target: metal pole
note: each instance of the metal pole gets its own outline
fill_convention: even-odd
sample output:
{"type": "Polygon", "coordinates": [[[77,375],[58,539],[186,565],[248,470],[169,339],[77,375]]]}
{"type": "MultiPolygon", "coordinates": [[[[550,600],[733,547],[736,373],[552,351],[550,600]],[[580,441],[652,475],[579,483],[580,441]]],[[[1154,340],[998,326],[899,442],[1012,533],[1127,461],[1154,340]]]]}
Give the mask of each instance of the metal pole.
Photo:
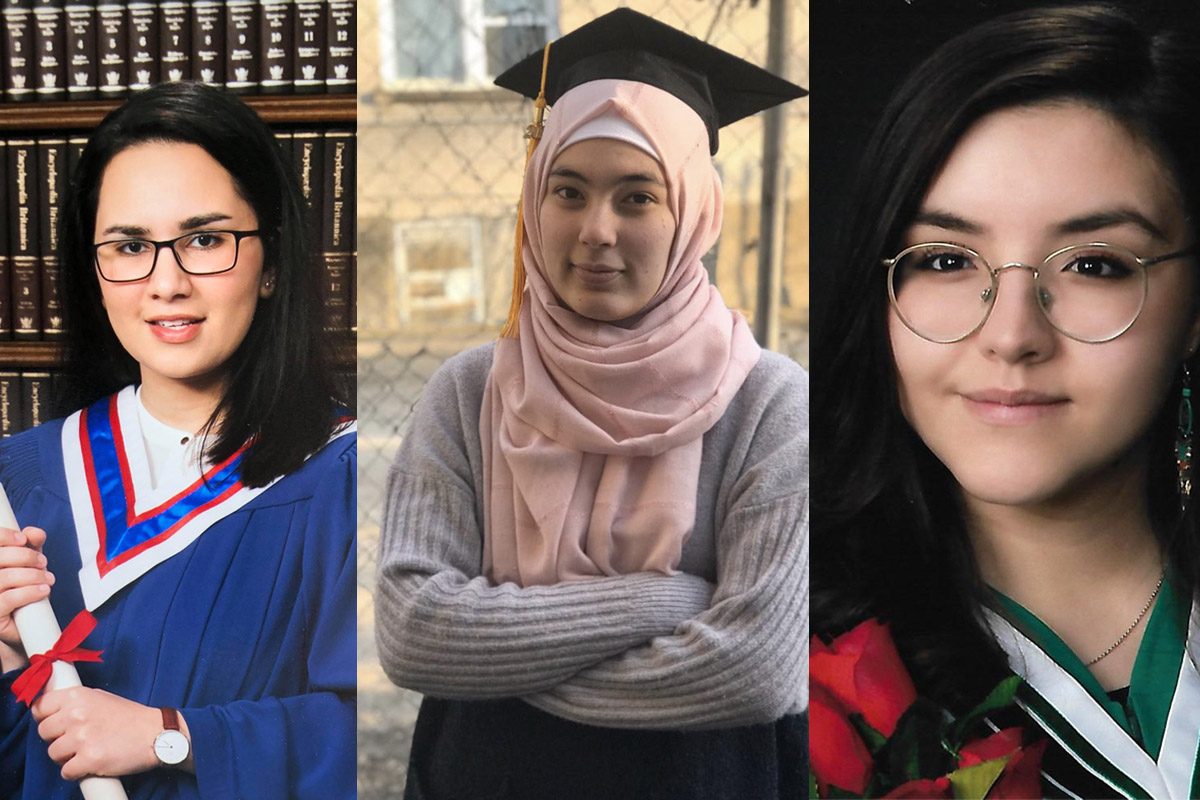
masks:
{"type": "MultiPolygon", "coordinates": [[[[765,112],[764,126],[757,293],[754,329],[757,340],[765,347],[776,350],[779,346],[783,253],[783,233],[785,222],[785,180],[783,158],[785,147],[784,111],[780,105],[765,112]]],[[[788,76],[786,58],[791,22],[793,0],[769,0],[769,19],[767,59],[767,69],[784,77],[788,76]]]]}

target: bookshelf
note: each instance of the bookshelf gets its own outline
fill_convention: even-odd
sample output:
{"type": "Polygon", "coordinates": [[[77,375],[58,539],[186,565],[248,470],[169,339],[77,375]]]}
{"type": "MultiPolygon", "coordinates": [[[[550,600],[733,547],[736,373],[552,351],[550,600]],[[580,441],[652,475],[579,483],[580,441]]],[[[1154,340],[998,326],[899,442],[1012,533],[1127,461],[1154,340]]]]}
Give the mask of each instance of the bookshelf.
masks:
{"type": "Polygon", "coordinates": [[[40,370],[56,369],[62,363],[64,355],[64,346],[62,342],[46,341],[0,341],[0,369],[17,369],[40,370]]]}

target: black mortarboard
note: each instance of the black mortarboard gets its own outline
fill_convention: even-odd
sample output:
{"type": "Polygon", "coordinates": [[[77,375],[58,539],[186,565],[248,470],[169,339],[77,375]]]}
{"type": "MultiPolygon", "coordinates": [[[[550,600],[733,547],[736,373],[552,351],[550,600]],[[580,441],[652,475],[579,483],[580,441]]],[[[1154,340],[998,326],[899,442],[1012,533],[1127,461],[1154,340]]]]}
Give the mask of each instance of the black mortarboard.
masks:
{"type": "MultiPolygon", "coordinates": [[[[781,103],[808,94],[802,88],[755,65],[636,11],[623,8],[607,13],[553,42],[550,49],[545,91],[547,104],[552,105],[569,89],[597,79],[623,79],[649,84],[673,94],[693,108],[705,123],[709,133],[711,153],[717,153],[719,128],[781,103]]],[[[540,90],[543,56],[541,49],[518,62],[495,79],[495,84],[536,100],[540,90]]]]}

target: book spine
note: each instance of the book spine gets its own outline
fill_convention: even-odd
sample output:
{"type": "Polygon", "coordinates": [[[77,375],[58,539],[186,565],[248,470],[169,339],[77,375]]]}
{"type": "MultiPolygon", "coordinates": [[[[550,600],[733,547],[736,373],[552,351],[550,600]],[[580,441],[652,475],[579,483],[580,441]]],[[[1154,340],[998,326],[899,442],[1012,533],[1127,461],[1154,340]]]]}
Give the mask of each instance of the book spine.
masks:
{"type": "Polygon", "coordinates": [[[293,72],[294,76],[293,86],[296,93],[319,93],[324,91],[325,83],[324,71],[326,39],[325,32],[325,5],[323,0],[298,0],[295,4],[295,27],[293,72]]]}
{"type": "Polygon", "coordinates": [[[289,131],[274,130],[274,135],[278,146],[285,163],[294,167],[295,161],[293,154],[293,134],[289,131]]]}
{"type": "Polygon", "coordinates": [[[34,68],[36,57],[34,41],[32,0],[4,0],[2,11],[5,28],[3,75],[6,100],[21,102],[34,99],[34,68]]]}
{"type": "Polygon", "coordinates": [[[353,332],[358,330],[357,317],[357,190],[357,141],[356,136],[353,130],[347,142],[346,160],[347,168],[346,184],[347,188],[345,214],[349,231],[348,242],[350,250],[348,290],[350,304],[349,315],[350,328],[353,332]]]}
{"type": "Polygon", "coordinates": [[[63,334],[63,316],[59,290],[61,278],[61,267],[58,256],[63,194],[66,188],[67,166],[67,140],[63,138],[45,138],[38,141],[39,199],[39,234],[41,261],[41,310],[43,337],[49,339],[61,338],[63,334]]]}
{"type": "Polygon", "coordinates": [[[350,240],[350,219],[348,215],[347,199],[354,187],[347,181],[352,172],[349,168],[349,141],[354,135],[347,131],[329,131],[323,137],[324,155],[322,219],[323,297],[325,326],[327,330],[348,330],[350,326],[349,274],[351,249],[350,240]]]}
{"type": "Polygon", "coordinates": [[[9,207],[13,226],[10,230],[11,284],[15,339],[35,340],[40,338],[41,324],[41,311],[37,206],[38,183],[37,178],[37,150],[35,140],[10,140],[7,146],[9,207]]]}
{"type": "Polygon", "coordinates": [[[129,0],[127,16],[130,90],[137,91],[146,89],[160,81],[160,47],[157,3],[142,0],[129,0]]]}
{"type": "Polygon", "coordinates": [[[51,418],[52,412],[51,393],[51,374],[47,372],[26,372],[21,374],[21,390],[22,430],[26,430],[41,424],[51,418]]]}
{"type": "Polygon", "coordinates": [[[36,95],[39,100],[62,100],[67,98],[66,49],[66,35],[65,12],[63,0],[36,0],[34,11],[34,39],[37,56],[36,67],[36,95]]]}
{"type": "Polygon", "coordinates": [[[169,0],[159,5],[160,80],[174,82],[186,80],[192,78],[191,65],[191,30],[190,7],[187,0],[169,0]]]}
{"type": "Polygon", "coordinates": [[[88,140],[87,136],[71,136],[67,141],[67,178],[69,182],[74,180],[75,171],[88,140]]]}
{"type": "Polygon", "coordinates": [[[321,133],[312,131],[295,131],[292,136],[292,150],[298,182],[305,205],[305,230],[308,237],[308,248],[311,253],[320,254],[323,241],[321,234],[323,183],[323,150],[321,133]]]}
{"type": "Polygon", "coordinates": [[[19,432],[23,416],[21,408],[21,375],[17,372],[2,371],[0,375],[0,437],[9,437],[19,432]]]}
{"type": "Polygon", "coordinates": [[[70,0],[65,6],[66,24],[66,56],[68,80],[67,89],[69,99],[93,99],[99,95],[98,77],[97,38],[98,33],[95,1],[81,2],[70,0]]]}
{"type": "Polygon", "coordinates": [[[225,83],[225,57],[224,4],[218,0],[193,0],[191,7],[192,29],[192,78],[212,85],[221,86],[225,83]]]}
{"type": "Polygon", "coordinates": [[[312,131],[295,131],[292,136],[292,149],[301,190],[306,206],[307,221],[311,231],[320,221],[321,193],[322,189],[320,180],[322,159],[321,144],[321,133],[312,131]]]}
{"type": "Polygon", "coordinates": [[[237,94],[248,94],[258,91],[260,76],[258,61],[259,47],[258,11],[257,0],[227,0],[225,9],[226,17],[226,41],[225,45],[226,59],[226,87],[237,94]]]}
{"type": "Polygon", "coordinates": [[[48,415],[52,418],[66,415],[77,409],[78,404],[67,400],[67,396],[74,393],[72,389],[72,381],[65,373],[56,370],[50,373],[49,388],[49,395],[47,395],[47,403],[48,415]]]}
{"type": "Polygon", "coordinates": [[[0,140],[0,340],[12,339],[13,327],[11,284],[11,258],[9,244],[9,234],[13,227],[13,217],[8,198],[8,171],[7,142],[0,140]]]}
{"type": "Polygon", "coordinates": [[[261,0],[259,7],[260,51],[259,56],[260,84],[263,93],[290,93],[293,89],[294,5],[291,0],[261,0]]]}
{"type": "Polygon", "coordinates": [[[356,89],[356,3],[352,0],[327,0],[326,15],[326,34],[327,40],[325,74],[326,91],[330,93],[354,93],[356,89]]]}
{"type": "Polygon", "coordinates": [[[99,34],[97,38],[97,56],[99,64],[100,86],[100,93],[103,98],[120,98],[128,91],[129,79],[127,16],[124,3],[101,0],[97,7],[99,34]]]}

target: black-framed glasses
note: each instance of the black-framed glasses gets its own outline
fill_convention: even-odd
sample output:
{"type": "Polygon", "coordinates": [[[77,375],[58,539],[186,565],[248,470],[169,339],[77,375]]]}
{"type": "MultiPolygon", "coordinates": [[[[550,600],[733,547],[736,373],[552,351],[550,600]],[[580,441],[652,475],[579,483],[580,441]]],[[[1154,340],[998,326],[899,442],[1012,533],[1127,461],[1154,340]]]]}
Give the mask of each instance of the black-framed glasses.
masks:
{"type": "Polygon", "coordinates": [[[902,323],[915,334],[933,343],[951,343],[963,340],[983,327],[995,303],[1001,272],[1020,268],[1031,271],[1037,304],[1051,325],[1065,336],[1086,343],[1105,343],[1125,333],[1135,322],[1144,306],[1148,289],[1147,267],[1193,254],[1196,245],[1153,258],[1142,258],[1121,247],[1100,242],[1068,246],[1054,251],[1036,266],[1013,261],[994,268],[978,253],[961,245],[932,241],[908,247],[881,263],[888,268],[888,289],[891,303],[902,323]]]}
{"type": "Polygon", "coordinates": [[[260,230],[245,231],[225,230],[204,230],[191,232],[169,240],[157,241],[138,238],[128,238],[106,241],[93,245],[94,261],[103,280],[116,283],[135,282],[148,278],[155,268],[159,252],[165,247],[172,252],[178,265],[184,272],[194,275],[213,275],[231,270],[237,263],[241,239],[260,235],[260,230]]]}

